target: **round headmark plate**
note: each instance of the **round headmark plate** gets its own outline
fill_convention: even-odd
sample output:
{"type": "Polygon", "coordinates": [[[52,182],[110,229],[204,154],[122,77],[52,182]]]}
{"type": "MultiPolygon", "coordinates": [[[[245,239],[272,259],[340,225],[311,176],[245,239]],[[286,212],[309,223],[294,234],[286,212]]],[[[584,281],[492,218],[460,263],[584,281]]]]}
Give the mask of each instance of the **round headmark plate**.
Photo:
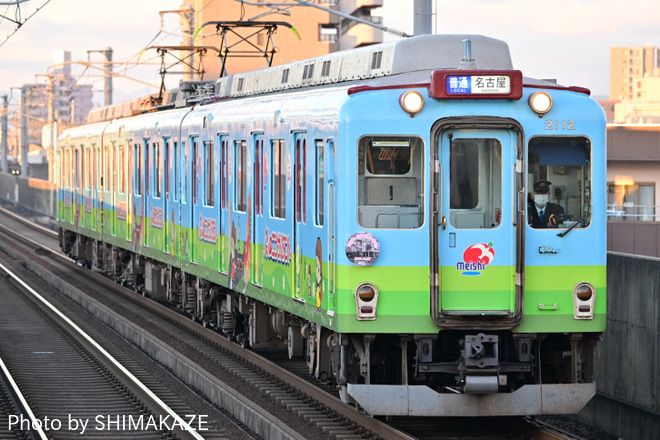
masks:
{"type": "Polygon", "coordinates": [[[378,257],[380,252],[380,246],[378,241],[371,233],[365,232],[359,232],[352,235],[348,240],[346,244],[345,251],[348,258],[353,264],[360,266],[368,266],[374,263],[378,257]]]}

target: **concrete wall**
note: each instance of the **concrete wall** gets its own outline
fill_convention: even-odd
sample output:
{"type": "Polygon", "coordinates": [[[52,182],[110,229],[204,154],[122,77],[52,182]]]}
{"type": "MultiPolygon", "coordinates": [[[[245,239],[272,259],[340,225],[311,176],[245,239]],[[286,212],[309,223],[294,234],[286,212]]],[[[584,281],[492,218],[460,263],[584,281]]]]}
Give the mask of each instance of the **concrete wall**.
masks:
{"type": "Polygon", "coordinates": [[[660,404],[657,400],[660,390],[660,259],[610,253],[608,257],[608,308],[607,329],[598,348],[599,371],[597,378],[598,396],[580,413],[580,418],[622,439],[655,440],[660,439],[660,404]]]}
{"type": "Polygon", "coordinates": [[[10,174],[0,173],[0,202],[18,207],[32,215],[48,217],[54,220],[56,217],[56,192],[54,184],[44,180],[38,179],[18,177],[10,174]]]}
{"type": "Polygon", "coordinates": [[[607,247],[608,251],[613,252],[660,258],[660,222],[624,221],[608,221],[607,228],[607,247]]]}

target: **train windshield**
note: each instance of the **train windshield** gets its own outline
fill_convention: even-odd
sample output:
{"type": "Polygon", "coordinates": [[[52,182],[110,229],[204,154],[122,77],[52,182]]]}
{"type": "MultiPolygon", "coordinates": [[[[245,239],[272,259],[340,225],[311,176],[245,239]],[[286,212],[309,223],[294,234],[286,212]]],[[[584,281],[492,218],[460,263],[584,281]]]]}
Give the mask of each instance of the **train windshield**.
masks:
{"type": "Polygon", "coordinates": [[[591,155],[591,145],[589,139],[582,137],[535,137],[529,141],[527,176],[528,194],[528,206],[527,210],[528,224],[533,228],[587,228],[591,222],[591,188],[592,184],[591,155]]]}
{"type": "Polygon", "coordinates": [[[421,227],[424,218],[422,189],[423,181],[423,142],[421,138],[409,136],[365,136],[360,139],[358,147],[358,221],[361,226],[367,228],[385,228],[396,229],[421,227]]]}

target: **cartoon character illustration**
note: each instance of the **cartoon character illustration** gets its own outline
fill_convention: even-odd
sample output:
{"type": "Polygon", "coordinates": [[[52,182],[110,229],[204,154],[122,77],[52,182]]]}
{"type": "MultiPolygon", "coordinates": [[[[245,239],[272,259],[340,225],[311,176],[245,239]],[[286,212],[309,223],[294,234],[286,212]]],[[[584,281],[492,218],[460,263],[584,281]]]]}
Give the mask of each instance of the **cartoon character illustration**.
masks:
{"type": "Polygon", "coordinates": [[[322,246],[321,239],[317,237],[316,250],[316,298],[316,306],[317,310],[321,310],[322,296],[322,286],[323,282],[322,269],[322,246]]]}

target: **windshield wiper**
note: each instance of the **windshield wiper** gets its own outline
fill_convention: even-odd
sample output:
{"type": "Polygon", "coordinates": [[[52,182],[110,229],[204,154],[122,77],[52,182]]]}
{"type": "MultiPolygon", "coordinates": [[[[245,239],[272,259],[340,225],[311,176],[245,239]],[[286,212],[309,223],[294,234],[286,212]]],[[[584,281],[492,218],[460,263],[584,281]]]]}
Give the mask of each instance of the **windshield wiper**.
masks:
{"type": "Polygon", "coordinates": [[[567,229],[557,234],[558,235],[556,236],[563,237],[566,235],[578,225],[583,223],[582,222],[586,219],[587,216],[586,215],[582,217],[576,222],[567,229]]]}

